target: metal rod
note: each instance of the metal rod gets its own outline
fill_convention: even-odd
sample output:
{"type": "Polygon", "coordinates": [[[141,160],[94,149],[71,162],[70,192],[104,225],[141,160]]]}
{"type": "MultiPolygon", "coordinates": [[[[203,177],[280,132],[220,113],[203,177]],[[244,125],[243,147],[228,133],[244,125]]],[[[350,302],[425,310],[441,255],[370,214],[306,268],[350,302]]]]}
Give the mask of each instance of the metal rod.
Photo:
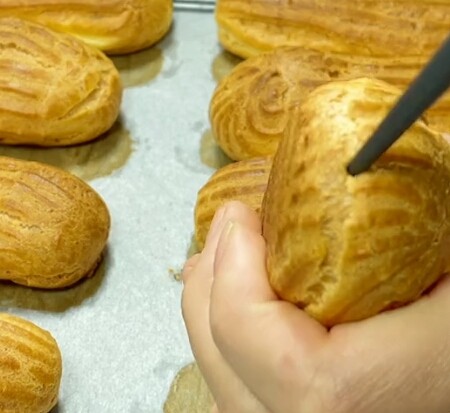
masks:
{"type": "Polygon", "coordinates": [[[375,132],[353,159],[348,166],[348,173],[354,176],[367,171],[374,162],[401,137],[406,130],[410,128],[413,123],[450,87],[450,35],[442,46],[427,65],[390,112],[375,132]]]}
{"type": "Polygon", "coordinates": [[[213,12],[216,6],[216,2],[211,0],[202,1],[198,0],[174,0],[174,6],[175,10],[190,11],[196,11],[213,12]]]}

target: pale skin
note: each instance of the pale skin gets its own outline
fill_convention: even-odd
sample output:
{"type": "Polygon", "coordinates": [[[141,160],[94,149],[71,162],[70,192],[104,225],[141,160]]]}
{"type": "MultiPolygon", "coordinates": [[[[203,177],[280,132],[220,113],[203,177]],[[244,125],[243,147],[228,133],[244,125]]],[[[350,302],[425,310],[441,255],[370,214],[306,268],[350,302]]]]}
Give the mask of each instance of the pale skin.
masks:
{"type": "Polygon", "coordinates": [[[293,305],[279,300],[270,287],[265,265],[266,248],[258,215],[240,203],[233,202],[220,209],[216,214],[203,252],[193,257],[186,263],[183,273],[184,286],[182,308],[193,353],[216,401],[213,412],[221,413],[450,413],[450,278],[445,278],[428,294],[418,301],[403,308],[381,314],[361,322],[340,325],[328,330],[293,305]]]}

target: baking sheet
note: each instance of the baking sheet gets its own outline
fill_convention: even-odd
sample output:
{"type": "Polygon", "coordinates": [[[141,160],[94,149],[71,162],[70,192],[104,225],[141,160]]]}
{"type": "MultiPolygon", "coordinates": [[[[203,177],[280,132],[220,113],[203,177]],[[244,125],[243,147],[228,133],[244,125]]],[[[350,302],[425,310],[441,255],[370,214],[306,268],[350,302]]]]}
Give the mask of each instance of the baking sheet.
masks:
{"type": "Polygon", "coordinates": [[[94,143],[73,148],[45,150],[0,148],[2,154],[49,162],[70,170],[90,182],[106,201],[112,216],[112,229],[106,257],[96,276],[66,291],[51,292],[39,291],[4,284],[0,286],[0,305],[2,311],[9,311],[26,318],[51,331],[59,343],[63,356],[63,375],[59,406],[52,413],[162,412],[172,382],[179,370],[193,361],[180,311],[181,284],[174,278],[192,249],[193,213],[197,192],[216,167],[228,161],[213,144],[209,131],[208,107],[217,79],[225,74],[236,62],[222,52],[217,42],[215,21],[212,13],[176,12],[172,32],[155,48],[130,57],[116,59],[127,87],[124,96],[121,117],[109,135],[94,143]]]}

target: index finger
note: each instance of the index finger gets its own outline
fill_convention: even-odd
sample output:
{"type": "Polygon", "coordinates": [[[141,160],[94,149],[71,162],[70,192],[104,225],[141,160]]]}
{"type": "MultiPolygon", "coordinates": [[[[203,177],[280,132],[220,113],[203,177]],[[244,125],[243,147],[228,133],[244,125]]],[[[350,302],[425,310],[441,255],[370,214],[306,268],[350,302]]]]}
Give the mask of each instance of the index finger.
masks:
{"type": "MultiPolygon", "coordinates": [[[[306,389],[312,385],[314,371],[312,366],[311,355],[321,349],[328,335],[326,329],[292,304],[280,301],[273,292],[269,284],[265,264],[265,243],[260,232],[247,227],[244,222],[234,222],[221,237],[216,255],[210,313],[212,334],[217,346],[231,366],[255,394],[270,410],[286,412],[299,411],[300,406],[294,402],[300,397],[299,392],[309,393],[306,389]]],[[[326,385],[321,382],[320,387],[325,391],[326,385]]],[[[249,219],[254,212],[246,211],[249,219]]]]}

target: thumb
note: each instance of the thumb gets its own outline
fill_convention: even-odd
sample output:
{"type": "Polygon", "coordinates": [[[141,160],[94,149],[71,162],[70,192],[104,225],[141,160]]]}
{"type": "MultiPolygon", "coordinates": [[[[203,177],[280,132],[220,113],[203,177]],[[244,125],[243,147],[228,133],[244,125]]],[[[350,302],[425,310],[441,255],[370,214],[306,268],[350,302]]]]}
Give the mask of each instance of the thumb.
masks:
{"type": "Polygon", "coordinates": [[[308,361],[308,355],[320,348],[327,336],[326,329],[295,306],[279,300],[269,285],[265,262],[266,252],[265,242],[261,234],[261,228],[250,227],[246,224],[255,220],[255,213],[241,205],[242,210],[237,219],[228,223],[220,236],[214,263],[214,277],[211,295],[210,316],[211,330],[215,343],[228,363],[260,400],[273,411],[289,411],[291,406],[282,407],[279,400],[292,400],[292,392],[299,386],[299,378],[304,377],[305,365],[308,361]]]}

